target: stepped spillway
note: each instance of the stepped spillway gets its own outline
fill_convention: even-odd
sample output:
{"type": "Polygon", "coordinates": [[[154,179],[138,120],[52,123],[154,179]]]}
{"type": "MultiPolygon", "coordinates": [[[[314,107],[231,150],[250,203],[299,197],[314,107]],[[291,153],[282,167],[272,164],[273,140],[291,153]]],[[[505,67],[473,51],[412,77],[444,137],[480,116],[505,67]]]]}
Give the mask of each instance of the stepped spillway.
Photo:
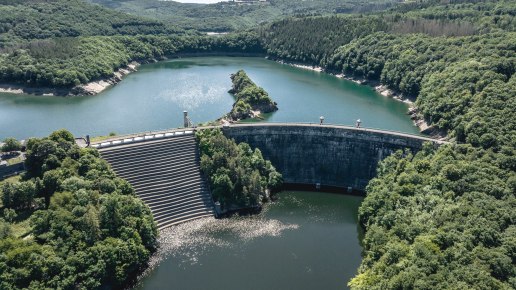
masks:
{"type": "Polygon", "coordinates": [[[111,166],[118,176],[127,180],[133,187],[136,193],[149,207],[160,229],[190,220],[208,216],[214,216],[214,210],[210,192],[200,170],[200,166],[198,148],[193,134],[176,136],[163,139],[110,147],[99,149],[101,155],[111,166]]]}

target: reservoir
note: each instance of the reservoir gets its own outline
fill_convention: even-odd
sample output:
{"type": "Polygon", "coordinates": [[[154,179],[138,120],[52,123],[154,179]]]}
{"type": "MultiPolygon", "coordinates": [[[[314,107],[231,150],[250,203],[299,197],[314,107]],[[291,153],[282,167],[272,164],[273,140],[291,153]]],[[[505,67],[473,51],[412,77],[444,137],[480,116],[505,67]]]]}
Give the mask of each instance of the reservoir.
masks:
{"type": "Polygon", "coordinates": [[[199,123],[215,120],[231,110],[235,98],[226,92],[231,88],[230,74],[242,69],[278,103],[279,110],[265,117],[266,122],[319,122],[319,117],[324,116],[327,123],[352,125],[360,118],[364,127],[385,129],[417,134],[417,129],[406,114],[408,105],[380,95],[369,86],[364,86],[323,73],[293,67],[260,58],[226,57],[199,57],[178,59],[143,65],[139,68],[138,72],[130,74],[120,83],[95,96],[63,97],[20,95],[0,93],[0,138],[13,137],[20,139],[45,136],[57,129],[66,128],[76,135],[105,135],[111,132],[122,134],[179,127],[183,125],[182,110],[188,110],[193,123],[199,123]]]}
{"type": "MultiPolygon", "coordinates": [[[[227,92],[231,87],[230,75],[242,69],[278,103],[279,111],[264,116],[265,122],[319,122],[319,116],[325,116],[325,123],[352,125],[360,118],[364,127],[384,129],[416,134],[419,132],[406,113],[408,105],[380,95],[369,87],[322,73],[281,64],[261,58],[225,57],[199,57],[178,59],[143,65],[136,72],[129,75],[120,83],[95,96],[64,97],[0,94],[0,140],[11,136],[20,139],[45,136],[57,129],[66,128],[77,136],[88,134],[92,136],[105,135],[114,132],[121,134],[180,127],[183,123],[183,110],[188,111],[193,123],[213,121],[231,110],[235,98],[227,92]]],[[[135,289],[347,289],[346,283],[356,274],[361,261],[360,229],[357,223],[357,215],[362,197],[315,192],[288,192],[278,193],[278,200],[266,206],[259,215],[218,220],[211,218],[197,220],[166,229],[160,233],[160,249],[152,258],[149,267],[138,280],[135,289]]]]}
{"type": "Polygon", "coordinates": [[[161,232],[160,240],[161,248],[151,261],[151,267],[141,278],[135,289],[312,289],[346,289],[348,281],[355,275],[361,260],[359,238],[361,232],[357,222],[358,208],[363,198],[354,196],[316,192],[299,192],[290,191],[278,193],[279,199],[271,204],[267,204],[260,215],[248,217],[236,217],[220,220],[209,218],[188,222],[161,232]]]}

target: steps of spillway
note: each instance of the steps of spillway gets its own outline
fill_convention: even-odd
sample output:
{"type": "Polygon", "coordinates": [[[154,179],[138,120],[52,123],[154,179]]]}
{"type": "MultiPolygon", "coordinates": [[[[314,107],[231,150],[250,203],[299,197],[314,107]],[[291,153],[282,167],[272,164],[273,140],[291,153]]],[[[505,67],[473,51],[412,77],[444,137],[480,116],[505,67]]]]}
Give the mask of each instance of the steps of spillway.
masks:
{"type": "Polygon", "coordinates": [[[127,180],[133,187],[136,193],[150,208],[159,229],[195,219],[214,215],[214,208],[209,190],[200,170],[200,163],[198,150],[194,135],[184,135],[157,140],[125,145],[120,145],[99,149],[101,156],[107,161],[118,176],[127,180]]]}

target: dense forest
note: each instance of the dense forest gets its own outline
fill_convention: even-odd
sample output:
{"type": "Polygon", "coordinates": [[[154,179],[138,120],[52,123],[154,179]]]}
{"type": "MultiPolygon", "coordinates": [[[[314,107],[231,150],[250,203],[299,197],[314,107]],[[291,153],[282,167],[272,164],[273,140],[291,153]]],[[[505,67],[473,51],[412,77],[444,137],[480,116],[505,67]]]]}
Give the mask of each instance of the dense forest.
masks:
{"type": "Polygon", "coordinates": [[[253,208],[260,207],[263,202],[269,200],[271,193],[280,188],[282,184],[282,176],[276,170],[270,161],[264,159],[259,149],[252,149],[248,144],[243,142],[238,144],[233,140],[225,137],[221,130],[217,129],[200,131],[195,134],[199,144],[201,155],[201,169],[208,178],[214,200],[220,202],[223,210],[234,210],[244,208],[253,208]]]}
{"type": "Polygon", "coordinates": [[[240,70],[231,76],[232,84],[232,88],[229,92],[235,96],[236,100],[230,113],[229,114],[229,118],[235,121],[247,118],[255,117],[256,112],[265,113],[269,113],[278,110],[277,105],[269,96],[267,92],[262,88],[257,86],[248,76],[243,70],[240,70]]]}
{"type": "Polygon", "coordinates": [[[4,82],[21,83],[31,86],[70,87],[102,78],[110,77],[116,69],[125,66],[131,61],[149,61],[175,55],[179,53],[214,52],[233,53],[262,53],[263,49],[256,33],[247,32],[221,37],[215,37],[192,35],[170,35],[106,36],[98,36],[55,38],[31,41],[21,47],[0,55],[0,81],[4,82]]]}
{"type": "Polygon", "coordinates": [[[225,2],[210,4],[203,4],[181,3],[170,1],[144,0],[87,0],[90,2],[131,14],[159,20],[188,30],[192,29],[211,32],[230,31],[253,28],[258,25],[292,15],[319,15],[337,13],[351,13],[383,10],[393,6],[399,0],[313,0],[309,1],[299,0],[269,0],[265,3],[254,3],[249,5],[225,2]]]}
{"type": "Polygon", "coordinates": [[[330,16],[326,17],[288,18],[271,24],[258,29],[268,56],[272,58],[303,63],[313,65],[320,65],[321,61],[327,57],[333,54],[336,49],[343,45],[348,43],[357,38],[368,35],[377,31],[384,31],[388,29],[388,24],[383,18],[375,16],[368,17],[346,16],[330,16]]]}
{"type": "MultiPolygon", "coordinates": [[[[209,37],[154,20],[125,15],[73,0],[31,1],[0,0],[0,81],[42,86],[70,86],[110,75],[117,68],[133,60],[159,59],[184,52],[242,52],[263,53],[273,58],[322,66],[325,70],[379,82],[414,100],[421,118],[444,132],[455,144],[436,149],[428,147],[416,155],[400,152],[381,163],[378,168],[378,177],[370,182],[365,200],[360,209],[360,221],[366,230],[362,265],[350,285],[353,289],[511,289],[516,288],[515,206],[516,178],[516,76],[516,3],[512,1],[417,1],[400,4],[387,11],[357,15],[293,17],[265,24],[252,30],[219,37],[209,37]],[[108,16],[88,25],[78,15],[89,9],[108,16]],[[52,9],[65,9],[67,18],[54,21],[52,9]],[[37,18],[49,20],[40,24],[37,18]]],[[[30,145],[30,159],[40,165],[40,171],[28,161],[31,172],[19,183],[4,186],[4,219],[0,224],[1,245],[0,269],[7,269],[1,278],[2,288],[26,287],[31,283],[54,288],[75,283],[79,285],[118,284],[145,259],[153,247],[155,229],[149,223],[147,209],[130,194],[131,190],[120,180],[107,178],[111,172],[93,151],[78,150],[59,137],[53,136],[30,145]],[[114,208],[112,199],[127,200],[115,206],[138,208],[132,212],[116,209],[119,214],[139,213],[129,219],[130,224],[114,229],[102,222],[102,213],[114,208]],[[8,221],[37,209],[30,221],[34,226],[33,239],[22,240],[8,221]],[[120,239],[134,241],[126,261],[99,254],[126,250],[119,243],[120,239]],[[95,236],[91,238],[89,222],[92,218],[95,236]],[[56,219],[56,227],[49,227],[51,219],[56,219]],[[67,249],[74,249],[73,255],[65,255],[67,249]]],[[[203,169],[208,176],[216,199],[227,205],[254,205],[260,202],[267,187],[274,188],[281,180],[280,176],[258,152],[223,138],[221,133],[214,132],[212,136],[200,136],[203,153],[203,169]],[[235,171],[252,178],[242,179],[235,171]],[[223,192],[234,193],[228,199],[223,192]]],[[[119,7],[136,1],[122,1],[119,7]]]]}
{"type": "Polygon", "coordinates": [[[60,87],[69,87],[112,76],[114,70],[127,65],[131,60],[150,61],[184,52],[188,53],[203,52],[224,52],[263,53],[263,48],[257,34],[252,32],[245,32],[219,37],[211,37],[195,32],[188,32],[157,21],[131,16],[77,0],[23,1],[5,0],[0,2],[0,82],[23,84],[29,86],[60,87]]]}
{"type": "Polygon", "coordinates": [[[163,34],[180,33],[182,30],[155,20],[148,19],[132,16],[89,4],[79,0],[0,0],[0,48],[5,48],[35,39],[43,39],[65,37],[90,36],[97,35],[126,35],[149,34],[163,34]]]}
{"type": "MultiPolygon", "coordinates": [[[[340,48],[330,61],[331,69],[361,77],[378,80],[405,95],[417,97],[416,104],[426,120],[442,129],[453,130],[452,134],[461,142],[467,141],[476,145],[494,141],[477,139],[486,133],[514,128],[511,120],[506,121],[495,118],[482,118],[482,112],[493,109],[490,104],[474,102],[480,100],[483,90],[501,90],[514,74],[516,58],[515,51],[516,33],[494,33],[475,36],[448,38],[444,37],[432,37],[416,34],[406,36],[376,33],[353,42],[340,48]]],[[[507,95],[508,107],[503,109],[510,110],[510,95],[507,95]]],[[[501,97],[511,92],[501,92],[501,97]]]]}
{"type": "Polygon", "coordinates": [[[395,10],[372,15],[295,18],[287,19],[259,28],[267,53],[271,57],[321,66],[328,71],[379,82],[404,95],[413,98],[421,116],[430,124],[446,132],[448,137],[463,145],[449,145],[436,149],[429,147],[416,155],[400,152],[380,164],[377,178],[371,181],[367,189],[367,196],[360,209],[360,220],[365,229],[363,260],[358,275],[348,284],[354,289],[447,289],[455,288],[506,289],[516,288],[515,211],[516,149],[516,75],[516,27],[515,23],[516,5],[513,1],[450,2],[428,1],[401,6],[395,10]],[[343,25],[333,25],[341,21],[343,25]]]}
{"type": "Polygon", "coordinates": [[[378,167],[378,177],[370,182],[367,189],[367,196],[359,210],[359,220],[367,230],[363,243],[364,257],[357,276],[348,284],[354,289],[514,289],[516,285],[515,274],[516,242],[516,198],[516,158],[513,146],[501,150],[477,148],[469,145],[446,145],[438,149],[428,146],[416,155],[400,152],[385,159],[378,167]]]}
{"type": "Polygon", "coordinates": [[[95,149],[80,149],[75,143],[74,137],[67,131],[61,130],[53,133],[45,139],[28,139],[25,165],[27,170],[19,181],[4,182],[0,191],[2,206],[0,222],[0,289],[95,289],[102,287],[121,288],[133,274],[145,265],[150,255],[157,247],[157,230],[149,209],[135,194],[131,186],[124,180],[117,177],[95,149]]]}
{"type": "Polygon", "coordinates": [[[376,32],[384,32],[390,35],[404,35],[419,34],[427,36],[455,36],[482,35],[488,33],[503,33],[516,31],[516,21],[514,16],[516,9],[516,4],[512,1],[490,1],[474,3],[467,3],[467,1],[451,1],[459,4],[445,4],[441,5],[439,1],[432,1],[427,1],[423,8],[419,5],[403,4],[394,9],[379,13],[371,14],[304,17],[291,17],[257,28],[259,32],[268,55],[272,57],[326,67],[331,64],[331,60],[337,48],[352,41],[376,32]],[[431,2],[435,2],[435,5],[430,5],[431,2]]]}

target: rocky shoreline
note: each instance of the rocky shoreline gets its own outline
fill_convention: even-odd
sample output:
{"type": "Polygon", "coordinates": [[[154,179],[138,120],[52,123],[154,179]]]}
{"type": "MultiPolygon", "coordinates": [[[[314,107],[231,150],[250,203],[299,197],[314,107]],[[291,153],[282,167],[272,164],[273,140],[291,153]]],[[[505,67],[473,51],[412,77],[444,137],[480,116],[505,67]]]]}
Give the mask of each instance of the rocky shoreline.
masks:
{"type": "Polygon", "coordinates": [[[111,77],[90,82],[86,84],[82,84],[71,88],[60,88],[38,87],[30,87],[17,84],[0,84],[0,93],[25,94],[47,96],[74,96],[85,95],[89,96],[98,94],[113,85],[115,85],[122,81],[123,77],[131,73],[136,71],[140,64],[140,63],[134,61],[125,66],[115,71],[111,77]]]}
{"type": "MultiPolygon", "coordinates": [[[[0,84],[0,93],[23,94],[50,96],[90,96],[98,94],[110,87],[117,84],[122,81],[123,77],[137,70],[141,63],[133,61],[126,66],[115,71],[111,77],[90,82],[86,84],[83,84],[70,88],[31,87],[18,84],[0,84]]],[[[427,124],[412,100],[408,98],[404,98],[402,94],[391,89],[377,82],[351,76],[340,73],[332,73],[319,66],[313,66],[264,57],[278,63],[312,71],[328,73],[338,78],[345,79],[361,85],[369,85],[382,95],[405,103],[409,105],[407,113],[411,116],[415,126],[419,127],[420,133],[438,136],[442,135],[432,126],[427,124]]],[[[205,53],[177,54],[170,57],[175,58],[198,56],[209,56],[222,55],[215,51],[214,53],[205,53]]],[[[226,53],[227,56],[262,56],[264,55],[235,53],[226,53]]],[[[257,117],[261,114],[260,110],[252,111],[253,117],[257,117]]],[[[223,122],[228,120],[219,120],[223,122]]]]}
{"type": "MultiPolygon", "coordinates": [[[[109,87],[117,84],[122,81],[123,77],[131,73],[136,71],[141,64],[155,62],[159,61],[155,59],[150,59],[145,61],[132,61],[126,66],[122,67],[117,70],[109,77],[93,81],[70,88],[35,87],[28,86],[17,83],[8,83],[0,84],[0,93],[20,94],[24,94],[46,96],[92,96],[100,93],[109,87]]],[[[197,52],[193,53],[179,53],[164,57],[159,60],[166,60],[170,58],[194,57],[205,56],[228,56],[235,57],[239,56],[244,57],[264,57],[264,54],[258,53],[223,52],[197,52]]]]}
{"type": "Polygon", "coordinates": [[[413,121],[415,126],[419,129],[421,133],[439,137],[441,135],[433,126],[428,124],[418,109],[415,105],[414,101],[409,98],[405,98],[401,93],[391,89],[386,86],[376,81],[372,81],[351,76],[346,75],[342,73],[338,74],[332,73],[319,66],[312,66],[279,60],[274,60],[278,63],[298,68],[327,73],[336,77],[339,78],[351,81],[360,85],[367,85],[373,87],[375,91],[384,96],[408,104],[409,106],[407,113],[413,121]]]}

